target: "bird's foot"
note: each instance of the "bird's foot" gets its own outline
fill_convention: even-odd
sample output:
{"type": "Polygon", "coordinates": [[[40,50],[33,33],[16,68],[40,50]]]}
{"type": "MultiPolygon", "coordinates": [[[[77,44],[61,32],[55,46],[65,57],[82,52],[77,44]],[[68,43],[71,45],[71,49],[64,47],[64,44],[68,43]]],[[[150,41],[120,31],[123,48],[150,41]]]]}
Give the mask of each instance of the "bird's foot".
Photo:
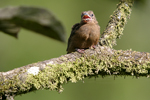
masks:
{"type": "Polygon", "coordinates": [[[82,54],[84,53],[85,49],[76,49],[76,51],[82,54]]]}
{"type": "Polygon", "coordinates": [[[93,45],[89,48],[91,49],[95,49],[96,47],[96,45],[93,45]]]}
{"type": "Polygon", "coordinates": [[[96,45],[91,46],[95,49],[96,47],[96,45]]]}

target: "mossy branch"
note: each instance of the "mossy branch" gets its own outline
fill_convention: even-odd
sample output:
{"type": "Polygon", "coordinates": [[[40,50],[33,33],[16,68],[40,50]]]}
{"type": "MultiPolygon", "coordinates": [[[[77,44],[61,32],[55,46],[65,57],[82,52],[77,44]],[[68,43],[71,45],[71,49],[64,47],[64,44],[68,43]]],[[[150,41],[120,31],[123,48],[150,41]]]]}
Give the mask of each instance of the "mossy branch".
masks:
{"type": "Polygon", "coordinates": [[[150,53],[138,52],[130,50],[122,51],[124,50],[116,50],[109,48],[111,47],[103,46],[99,46],[94,50],[87,50],[86,49],[85,54],[81,54],[77,53],[77,52],[61,56],[62,57],[54,58],[49,60],[36,63],[25,66],[6,72],[1,72],[0,75],[0,97],[2,98],[6,98],[6,97],[10,98],[10,96],[14,96],[36,90],[41,89],[57,90],[60,92],[64,91],[63,90],[62,85],[63,84],[70,82],[76,82],[80,80],[82,80],[86,77],[96,77],[100,75],[104,77],[104,76],[109,75],[127,75],[134,76],[138,77],[143,76],[149,77],[150,71],[150,53]]]}
{"type": "Polygon", "coordinates": [[[124,28],[125,23],[127,23],[127,18],[130,16],[131,12],[131,4],[134,2],[127,2],[127,0],[121,0],[121,2],[118,6],[117,9],[112,16],[105,30],[101,39],[100,44],[103,46],[99,46],[94,50],[86,50],[84,54],[81,54],[76,52],[64,55],[60,57],[32,64],[25,66],[6,72],[0,72],[0,99],[6,100],[12,100],[17,95],[23,94],[29,92],[41,89],[58,90],[56,91],[62,92],[63,90],[62,84],[64,84],[70,82],[76,82],[80,80],[82,80],[86,77],[96,77],[101,75],[103,77],[107,75],[127,75],[139,77],[142,76],[149,77],[150,71],[150,53],[140,52],[129,50],[116,50],[112,49],[112,45],[116,44],[116,39],[120,37],[124,28]]]}
{"type": "Polygon", "coordinates": [[[104,31],[100,40],[100,45],[105,45],[111,47],[113,47],[113,45],[116,45],[116,39],[121,37],[123,35],[123,31],[125,27],[126,22],[127,24],[127,19],[129,19],[131,14],[131,8],[133,4],[133,0],[120,0],[121,2],[117,5],[117,9],[114,11],[113,15],[110,16],[110,20],[104,31]]]}

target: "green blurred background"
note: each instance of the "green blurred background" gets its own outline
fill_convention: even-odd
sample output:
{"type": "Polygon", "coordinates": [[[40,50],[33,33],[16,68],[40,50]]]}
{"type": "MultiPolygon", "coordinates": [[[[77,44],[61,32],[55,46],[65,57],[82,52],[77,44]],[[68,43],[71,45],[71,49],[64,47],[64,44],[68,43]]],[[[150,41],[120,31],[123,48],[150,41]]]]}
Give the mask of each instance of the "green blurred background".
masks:
{"type": "MultiPolygon", "coordinates": [[[[119,77],[114,80],[114,76],[110,76],[103,79],[100,77],[96,79],[93,78],[89,79],[88,78],[82,81],[75,83],[70,83],[64,84],[64,91],[60,95],[58,92],[54,91],[45,90],[41,90],[16,97],[15,100],[75,100],[149,100],[150,96],[149,89],[150,91],[149,82],[150,82],[149,78],[141,77],[138,79],[129,76],[124,79],[124,77],[119,77]]],[[[32,63],[58,57],[62,55],[66,54],[66,44],[60,42],[49,38],[21,28],[19,35],[19,39],[16,39],[1,32],[0,33],[0,71],[6,71],[32,63]]],[[[39,7],[47,9],[53,12],[56,16],[63,24],[66,30],[67,37],[68,39],[71,29],[72,25],[80,21],[80,16],[82,11],[89,10],[93,10],[101,27],[101,33],[104,30],[109,20],[109,16],[113,13],[119,0],[76,0],[0,0],[0,7],[13,6],[19,6],[23,5],[39,7]]],[[[124,34],[120,40],[117,40],[117,46],[113,47],[116,49],[121,49],[125,50],[130,49],[142,52],[149,52],[150,50],[149,42],[150,42],[149,38],[150,36],[149,32],[150,22],[150,0],[140,0],[143,2],[136,2],[134,5],[130,21],[129,19],[124,32],[124,34]]]]}

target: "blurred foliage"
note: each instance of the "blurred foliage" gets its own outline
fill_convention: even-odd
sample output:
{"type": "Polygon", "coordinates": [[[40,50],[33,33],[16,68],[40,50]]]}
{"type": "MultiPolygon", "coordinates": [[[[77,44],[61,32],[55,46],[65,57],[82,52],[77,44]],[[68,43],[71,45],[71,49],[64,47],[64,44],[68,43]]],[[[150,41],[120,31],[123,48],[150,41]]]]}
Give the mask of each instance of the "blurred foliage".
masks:
{"type": "MultiPolygon", "coordinates": [[[[126,77],[124,80],[124,77],[116,77],[114,81],[114,76],[110,76],[103,79],[99,77],[95,79],[85,79],[84,82],[82,81],[75,84],[67,83],[64,87],[65,91],[60,94],[54,91],[42,90],[35,92],[29,93],[21,96],[17,96],[15,100],[41,100],[39,99],[46,100],[52,99],[61,100],[78,100],[76,99],[83,100],[113,100],[149,100],[150,97],[149,92],[149,88],[150,90],[149,84],[150,80],[146,78],[142,78],[138,79],[130,77],[126,77]]],[[[20,31],[18,40],[6,35],[7,34],[0,33],[0,71],[6,71],[29,64],[34,62],[41,61],[60,56],[61,55],[66,54],[66,45],[57,41],[45,37],[38,34],[34,34],[30,31],[24,29],[20,31]]],[[[65,27],[68,38],[70,33],[72,25],[80,21],[80,16],[82,11],[89,10],[93,10],[101,27],[101,34],[106,26],[109,20],[109,16],[113,13],[119,0],[92,0],[88,1],[82,0],[41,0],[1,0],[0,7],[5,7],[10,5],[13,6],[17,6],[26,5],[40,7],[47,9],[53,12],[56,16],[62,22],[65,27]]],[[[117,46],[115,46],[115,49],[121,49],[125,50],[130,49],[143,52],[149,52],[150,48],[149,44],[149,40],[150,34],[149,35],[150,17],[150,0],[145,0],[144,6],[137,6],[136,3],[133,7],[131,16],[126,26],[125,27],[124,34],[121,39],[117,40],[117,46]]]]}
{"type": "Polygon", "coordinates": [[[9,6],[10,7],[1,8],[0,11],[0,31],[1,31],[12,36],[17,37],[21,27],[37,32],[41,34],[42,35],[44,35],[60,41],[65,42],[65,32],[63,27],[61,23],[55,17],[51,12],[41,8],[25,6],[21,6],[17,7],[9,6]]]}

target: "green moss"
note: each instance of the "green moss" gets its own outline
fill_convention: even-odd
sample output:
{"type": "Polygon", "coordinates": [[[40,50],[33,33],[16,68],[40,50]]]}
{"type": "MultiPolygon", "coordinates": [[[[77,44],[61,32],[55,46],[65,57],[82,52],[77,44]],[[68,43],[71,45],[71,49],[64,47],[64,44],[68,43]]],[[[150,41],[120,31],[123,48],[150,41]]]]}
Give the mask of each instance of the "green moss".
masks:
{"type": "MultiPolygon", "coordinates": [[[[128,57],[127,50],[126,52],[121,50],[118,51],[114,51],[113,56],[112,54],[107,52],[107,50],[105,53],[97,54],[96,56],[92,56],[88,57],[84,54],[81,58],[77,58],[75,61],[66,63],[67,62],[60,64],[52,64],[48,65],[37,74],[39,75],[28,74],[25,78],[21,78],[18,74],[14,76],[10,79],[4,78],[6,77],[1,78],[0,84],[2,84],[0,87],[0,94],[6,94],[11,92],[11,93],[16,95],[19,94],[25,93],[29,91],[35,91],[33,90],[43,89],[56,90],[62,93],[63,89],[62,85],[66,83],[71,82],[75,83],[79,81],[79,80],[83,80],[86,77],[96,77],[100,75],[102,76],[111,75],[129,75],[138,77],[141,76],[149,76],[150,70],[150,62],[139,62],[140,58],[136,58],[138,59],[136,60],[131,57],[128,57]]],[[[130,55],[130,56],[134,56],[138,52],[131,52],[129,49],[130,55]]],[[[26,72],[24,72],[19,73],[22,74],[26,72]]]]}
{"type": "MultiPolygon", "coordinates": [[[[24,83],[24,81],[20,75],[21,74],[26,72],[24,71],[23,73],[23,71],[19,73],[16,73],[16,75],[13,75],[15,76],[8,78],[7,76],[7,78],[3,76],[1,77],[0,78],[1,78],[0,85],[1,83],[0,88],[0,94],[2,95],[6,94],[4,95],[8,94],[6,95],[12,95],[12,94],[16,95],[22,93],[22,92],[30,89],[30,88],[29,84],[24,83]]],[[[15,72],[13,73],[15,74],[15,72]]]]}
{"type": "Polygon", "coordinates": [[[133,2],[131,1],[123,1],[119,3],[117,8],[114,12],[113,15],[110,16],[110,20],[105,30],[102,35],[102,38],[100,42],[101,45],[105,45],[111,47],[113,47],[113,45],[116,45],[116,39],[121,37],[123,35],[123,31],[126,23],[127,23],[127,19],[129,19],[131,12],[131,7],[133,2]]]}

